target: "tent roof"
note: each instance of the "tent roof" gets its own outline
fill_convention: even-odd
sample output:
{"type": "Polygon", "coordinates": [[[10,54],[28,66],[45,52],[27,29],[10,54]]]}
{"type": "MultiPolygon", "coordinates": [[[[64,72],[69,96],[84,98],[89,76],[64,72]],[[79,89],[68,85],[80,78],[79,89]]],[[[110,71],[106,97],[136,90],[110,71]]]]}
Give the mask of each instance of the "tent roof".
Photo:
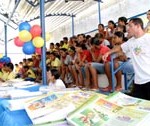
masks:
{"type": "MultiPolygon", "coordinates": [[[[1,26],[0,35],[0,44],[4,44],[4,33],[5,35],[4,28],[4,24],[1,22],[5,22],[6,23],[8,27],[7,26],[8,41],[14,38],[16,35],[18,31],[17,32],[18,25],[20,22],[27,21],[31,22],[31,25],[36,22],[36,24],[40,24],[39,15],[40,17],[40,10],[39,1],[41,0],[6,0],[0,2],[0,28],[1,26]]],[[[95,0],[51,0],[45,0],[45,16],[47,16],[45,20],[46,31],[51,32],[58,28],[61,25],[68,20],[70,20],[72,15],[75,16],[77,15],[91,6],[97,3],[97,1],[95,0]]]]}

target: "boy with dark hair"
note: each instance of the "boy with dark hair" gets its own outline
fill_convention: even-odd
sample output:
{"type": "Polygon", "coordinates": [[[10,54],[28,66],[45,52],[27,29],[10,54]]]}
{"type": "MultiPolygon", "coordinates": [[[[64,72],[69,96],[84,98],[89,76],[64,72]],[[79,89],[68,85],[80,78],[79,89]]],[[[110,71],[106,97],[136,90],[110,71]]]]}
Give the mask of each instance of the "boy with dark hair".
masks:
{"type": "Polygon", "coordinates": [[[3,67],[3,74],[1,78],[0,77],[0,81],[4,82],[5,81],[13,79],[15,79],[15,75],[13,71],[14,67],[15,66],[11,63],[7,63],[9,64],[5,64],[3,67]]]}
{"type": "Polygon", "coordinates": [[[24,77],[25,81],[35,81],[36,77],[36,76],[32,69],[29,68],[29,66],[24,66],[23,69],[24,67],[23,79],[24,77]]]}
{"type": "Polygon", "coordinates": [[[56,69],[49,69],[48,67],[47,72],[48,86],[49,84],[50,88],[55,89],[62,89],[66,88],[65,85],[61,79],[58,78],[60,78],[60,74],[58,70],[56,69]]]}
{"type": "Polygon", "coordinates": [[[118,25],[123,25],[124,27],[127,23],[127,18],[125,17],[119,17],[118,20],[118,25]]]}

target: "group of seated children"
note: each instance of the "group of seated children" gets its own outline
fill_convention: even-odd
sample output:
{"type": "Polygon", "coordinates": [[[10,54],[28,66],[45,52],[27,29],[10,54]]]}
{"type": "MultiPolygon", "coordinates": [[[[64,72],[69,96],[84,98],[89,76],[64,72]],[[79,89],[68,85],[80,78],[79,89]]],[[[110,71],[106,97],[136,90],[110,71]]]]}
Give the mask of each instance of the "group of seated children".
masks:
{"type": "MultiPolygon", "coordinates": [[[[59,43],[53,44],[55,43],[50,43],[50,47],[46,53],[46,65],[48,69],[49,67],[47,74],[48,82],[51,86],[53,84],[61,87],[62,88],[70,86],[76,86],[80,88],[84,88],[88,89],[97,90],[99,89],[98,74],[106,74],[109,83],[108,87],[103,89],[104,91],[108,91],[112,89],[112,81],[110,63],[110,57],[108,57],[106,62],[102,61],[102,56],[112,48],[115,46],[118,46],[127,40],[130,36],[126,36],[126,30],[127,19],[124,17],[120,17],[118,20],[118,26],[112,20],[108,21],[108,28],[105,29],[103,24],[98,24],[98,34],[97,32],[93,38],[89,35],[80,34],[76,36],[71,37],[70,40],[65,36],[59,43]],[[59,74],[60,72],[60,80],[59,78],[59,74]]],[[[14,76],[10,73],[13,71],[13,64],[7,64],[1,69],[2,75],[0,75],[0,80],[3,81],[11,79],[16,77],[20,77],[26,80],[35,81],[41,82],[42,78],[42,72],[41,55],[35,55],[37,54],[31,56],[33,57],[28,59],[23,59],[23,61],[18,64],[15,64],[16,70],[16,76],[14,76]]],[[[123,54],[119,53],[117,58],[114,61],[114,68],[117,69],[122,61],[126,61],[127,57],[123,54]]],[[[121,90],[121,71],[116,72],[116,78],[117,82],[116,86],[116,90],[121,90]]]]}

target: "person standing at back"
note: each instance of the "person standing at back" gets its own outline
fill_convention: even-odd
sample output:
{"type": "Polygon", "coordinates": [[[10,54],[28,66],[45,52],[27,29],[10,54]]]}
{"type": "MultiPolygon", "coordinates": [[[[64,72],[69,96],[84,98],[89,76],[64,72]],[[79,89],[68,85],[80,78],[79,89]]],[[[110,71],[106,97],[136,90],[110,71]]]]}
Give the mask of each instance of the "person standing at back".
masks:
{"type": "Polygon", "coordinates": [[[106,61],[107,57],[113,53],[120,52],[118,51],[123,51],[125,54],[130,53],[130,57],[133,64],[134,72],[135,72],[135,76],[134,80],[135,82],[133,91],[131,95],[134,97],[150,100],[150,48],[149,50],[150,44],[150,35],[146,33],[145,32],[143,26],[143,21],[139,18],[131,18],[129,22],[127,31],[130,37],[131,36],[132,36],[128,41],[122,44],[120,45],[122,46],[117,46],[108,52],[104,55],[103,56],[103,60],[106,61]]]}
{"type": "Polygon", "coordinates": [[[126,26],[127,24],[127,18],[125,17],[119,17],[118,20],[118,25],[126,26]]]}
{"type": "Polygon", "coordinates": [[[146,33],[150,33],[150,10],[147,11],[147,16],[148,22],[146,26],[145,31],[146,33]]]}
{"type": "Polygon", "coordinates": [[[103,35],[105,39],[106,33],[105,28],[103,24],[99,24],[98,27],[98,33],[104,34],[103,35]]]}

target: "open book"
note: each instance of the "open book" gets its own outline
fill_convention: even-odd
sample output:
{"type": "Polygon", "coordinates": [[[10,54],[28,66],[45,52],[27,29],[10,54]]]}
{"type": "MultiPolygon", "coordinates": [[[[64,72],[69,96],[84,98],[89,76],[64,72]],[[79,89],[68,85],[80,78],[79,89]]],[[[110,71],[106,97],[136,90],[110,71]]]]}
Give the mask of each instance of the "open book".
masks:
{"type": "Polygon", "coordinates": [[[51,93],[47,95],[43,95],[41,98],[41,96],[29,101],[30,102],[26,102],[25,107],[26,112],[27,110],[28,115],[34,124],[40,124],[48,122],[52,123],[57,121],[64,120],[66,120],[65,119],[69,113],[73,111],[85,102],[90,98],[96,94],[89,92],[78,91],[74,91],[72,92],[61,95],[57,92],[58,93],[51,93]]]}
{"type": "Polygon", "coordinates": [[[149,124],[147,120],[150,120],[150,113],[148,112],[135,109],[132,109],[124,107],[119,106],[105,99],[100,98],[98,95],[97,95],[87,101],[84,105],[77,109],[75,111],[68,115],[67,120],[69,123],[70,124],[74,126],[148,126],[149,124]]]}
{"type": "Polygon", "coordinates": [[[148,100],[141,99],[130,96],[120,92],[116,92],[112,94],[108,97],[107,98],[108,100],[118,105],[130,108],[143,110],[148,111],[150,112],[150,101],[148,100]]]}

